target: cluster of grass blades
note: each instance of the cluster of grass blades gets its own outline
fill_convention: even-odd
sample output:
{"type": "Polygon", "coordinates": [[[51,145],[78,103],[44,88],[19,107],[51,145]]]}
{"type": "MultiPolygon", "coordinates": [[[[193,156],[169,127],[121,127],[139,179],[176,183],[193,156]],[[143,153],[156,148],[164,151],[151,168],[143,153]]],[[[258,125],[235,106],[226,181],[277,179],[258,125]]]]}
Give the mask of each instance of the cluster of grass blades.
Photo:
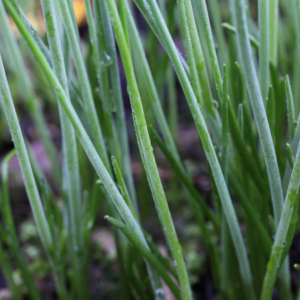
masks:
{"type": "MultiPolygon", "coordinates": [[[[33,300],[44,298],[35,283],[34,273],[23,252],[14,218],[9,190],[8,162],[17,155],[31,209],[58,299],[92,300],[90,277],[91,237],[99,216],[105,219],[112,231],[116,246],[121,299],[167,299],[166,285],[176,300],[196,299],[198,294],[191,282],[185,259],[187,255],[178,236],[171,214],[169,194],[161,181],[156,154],[163,154],[184,198],[182,205],[188,208],[200,233],[199,238],[209,262],[207,266],[212,292],[208,299],[300,300],[300,280],[293,281],[289,253],[295,234],[299,229],[300,141],[300,72],[300,0],[117,0],[84,0],[89,38],[85,42],[89,51],[83,51],[72,0],[39,0],[46,29],[46,37],[40,37],[30,23],[17,0],[0,0],[0,32],[3,43],[0,48],[0,123],[3,129],[8,124],[14,147],[2,161],[1,180],[0,268],[14,299],[21,300],[25,293],[33,300]],[[143,229],[144,194],[138,193],[132,172],[128,128],[120,70],[124,70],[135,133],[135,141],[158,219],[153,230],[163,232],[171,261],[163,256],[147,231],[143,229]],[[194,185],[191,172],[178,149],[180,118],[179,102],[184,102],[189,109],[189,121],[199,134],[198,140],[204,152],[212,188],[210,194],[204,197],[194,185]],[[51,183],[32,153],[18,117],[18,112],[19,103],[32,119],[52,165],[51,183]],[[57,149],[48,132],[45,111],[36,91],[36,76],[44,86],[44,98],[51,98],[48,104],[58,116],[61,130],[61,150],[57,149]],[[19,269],[22,285],[18,284],[13,275],[14,268],[19,269]],[[12,22],[18,28],[19,38],[12,32],[12,22]],[[34,57],[30,62],[34,71],[30,71],[27,64],[28,57],[34,57]],[[179,52],[178,40],[185,52],[179,52]]],[[[294,269],[300,269],[298,260],[294,269]]]]}

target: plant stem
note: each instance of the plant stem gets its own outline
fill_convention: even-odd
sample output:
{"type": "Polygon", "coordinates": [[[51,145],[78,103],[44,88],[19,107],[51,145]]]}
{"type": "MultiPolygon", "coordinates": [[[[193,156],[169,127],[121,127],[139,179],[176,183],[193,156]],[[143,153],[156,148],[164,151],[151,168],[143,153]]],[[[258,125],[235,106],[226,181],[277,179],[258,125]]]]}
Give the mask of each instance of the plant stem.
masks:
{"type": "Polygon", "coordinates": [[[202,20],[204,24],[205,34],[211,61],[214,79],[215,81],[216,87],[218,94],[220,103],[221,103],[222,95],[222,78],[220,70],[217,56],[212,32],[208,13],[207,8],[206,1],[204,0],[198,0],[202,16],[202,20]]]}
{"type": "Polygon", "coordinates": [[[285,78],[285,89],[287,108],[288,121],[289,129],[289,139],[292,140],[295,132],[295,119],[294,104],[292,92],[289,79],[289,78],[288,74],[285,78]]]}
{"type": "Polygon", "coordinates": [[[74,61],[77,71],[82,94],[82,98],[84,99],[86,105],[88,117],[92,131],[95,145],[97,150],[105,165],[111,175],[111,166],[108,159],[106,148],[102,133],[97,115],[93,98],[90,84],[81,51],[78,37],[72,21],[72,18],[68,4],[69,1],[63,0],[59,0],[60,6],[61,11],[65,26],[69,41],[72,51],[74,57],[74,61]]]}
{"type": "Polygon", "coordinates": [[[157,35],[161,40],[161,42],[169,56],[172,62],[186,97],[204,148],[206,156],[212,171],[221,200],[226,217],[230,230],[239,262],[240,270],[244,285],[250,298],[254,298],[251,273],[244,243],[241,234],[234,209],[231,200],[218,159],[205,122],[200,110],[195,96],[184,68],[179,54],[169,33],[166,25],[155,1],[148,0],[147,4],[144,0],[135,0],[138,6],[147,20],[156,30],[159,25],[159,34],[157,35]],[[146,12],[146,8],[148,8],[148,13],[146,12]]]}
{"type": "Polygon", "coordinates": [[[144,115],[139,92],[134,74],[132,62],[126,39],[118,13],[116,5],[114,1],[107,1],[107,4],[115,34],[121,55],[128,85],[128,92],[130,97],[134,122],[140,151],[147,176],[162,226],[173,258],[175,267],[176,267],[181,288],[181,292],[185,299],[192,299],[191,291],[183,258],[181,249],[174,226],[163,189],[157,168],[144,115]]]}
{"type": "Polygon", "coordinates": [[[270,258],[268,264],[267,269],[264,280],[262,293],[260,300],[270,300],[272,297],[273,290],[278,272],[281,266],[282,260],[282,252],[285,247],[287,235],[289,228],[293,212],[297,201],[299,201],[299,197],[297,197],[299,189],[300,183],[300,145],[298,145],[297,153],[295,159],[291,177],[282,213],[276,234],[270,258]]]}
{"type": "Polygon", "coordinates": [[[268,95],[269,83],[269,57],[270,53],[269,46],[269,0],[259,0],[258,10],[259,14],[259,29],[260,37],[259,44],[260,42],[259,55],[259,72],[260,86],[264,103],[268,95]]]}
{"type": "Polygon", "coordinates": [[[2,60],[0,55],[0,94],[3,106],[8,123],[16,150],[24,180],[25,185],[26,189],[33,213],[34,218],[37,225],[37,228],[45,248],[50,254],[53,249],[53,245],[52,238],[49,227],[47,223],[45,215],[40,198],[31,167],[25,143],[22,134],[17,115],[15,110],[13,101],[10,94],[9,87],[7,82],[2,60]]]}
{"type": "Polygon", "coordinates": [[[275,152],[271,134],[262,97],[251,53],[250,43],[247,37],[248,35],[248,31],[246,18],[245,7],[242,0],[231,0],[233,3],[234,12],[233,12],[236,25],[239,50],[240,55],[245,78],[254,115],[256,122],[261,143],[265,159],[270,185],[273,206],[274,218],[276,226],[278,226],[283,204],[283,195],[279,171],[275,152]]]}
{"type": "MultiPolygon", "coordinates": [[[[68,213],[70,227],[69,229],[73,267],[77,281],[76,286],[81,288],[77,289],[80,299],[88,299],[86,285],[84,285],[83,277],[86,278],[87,274],[84,274],[82,270],[84,264],[82,262],[82,254],[84,253],[83,244],[83,237],[82,216],[80,182],[77,148],[76,137],[71,123],[69,120],[67,115],[58,101],[59,111],[62,129],[63,141],[63,156],[65,165],[64,184],[66,188],[68,213]]],[[[41,0],[44,18],[46,26],[49,46],[52,59],[52,64],[54,72],[57,77],[67,96],[69,98],[68,86],[63,54],[60,41],[60,37],[56,19],[53,0],[41,0]]],[[[62,297],[66,297],[66,295],[62,295],[62,297]]]]}
{"type": "Polygon", "coordinates": [[[137,202],[133,178],[130,162],[130,158],[128,136],[126,128],[126,120],[122,95],[120,77],[116,49],[113,32],[109,16],[106,5],[104,6],[105,0],[98,0],[100,9],[104,31],[104,35],[106,50],[111,59],[111,63],[108,67],[110,81],[111,83],[112,91],[116,107],[116,120],[121,151],[122,153],[122,167],[127,187],[137,215],[139,214],[138,204],[137,202]]]}
{"type": "Polygon", "coordinates": [[[204,105],[204,103],[208,113],[215,119],[217,115],[213,106],[213,102],[211,90],[209,83],[207,72],[197,29],[196,27],[194,15],[191,2],[190,0],[177,0],[178,7],[181,23],[181,27],[183,32],[184,42],[187,54],[188,62],[191,74],[191,84],[192,86],[199,105],[204,105]]]}
{"type": "Polygon", "coordinates": [[[272,62],[276,65],[277,65],[278,42],[278,25],[279,5],[279,0],[269,0],[269,30],[270,50],[270,58],[272,62]]]}

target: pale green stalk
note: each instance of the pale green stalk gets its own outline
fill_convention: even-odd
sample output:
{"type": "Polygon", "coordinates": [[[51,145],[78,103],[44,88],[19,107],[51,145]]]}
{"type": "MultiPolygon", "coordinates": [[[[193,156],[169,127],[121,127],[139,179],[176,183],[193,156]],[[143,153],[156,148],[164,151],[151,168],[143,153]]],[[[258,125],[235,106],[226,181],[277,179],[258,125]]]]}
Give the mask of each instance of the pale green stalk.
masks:
{"type": "Polygon", "coordinates": [[[76,68],[77,72],[82,95],[83,100],[84,99],[87,110],[87,114],[90,124],[93,135],[95,146],[107,169],[111,172],[111,167],[108,158],[105,144],[101,130],[100,125],[96,111],[89,80],[79,43],[79,39],[76,33],[72,19],[72,15],[70,11],[68,6],[69,0],[59,0],[60,6],[61,11],[64,22],[70,45],[74,57],[74,61],[76,68]]]}
{"type": "MultiPolygon", "coordinates": [[[[295,98],[295,100],[299,98],[300,92],[300,86],[298,83],[298,79],[300,75],[300,22],[300,4],[298,0],[292,0],[294,1],[290,1],[286,2],[288,7],[289,7],[291,19],[294,19],[294,23],[297,40],[296,41],[296,48],[294,54],[294,61],[296,61],[296,64],[294,64],[292,76],[293,93],[295,98]]],[[[299,101],[295,101],[295,111],[297,115],[299,114],[300,110],[300,106],[299,101]]],[[[293,150],[296,151],[296,149],[293,150]]]]}
{"type": "MultiPolygon", "coordinates": [[[[84,264],[82,262],[82,254],[84,253],[83,244],[82,210],[81,203],[81,194],[79,170],[76,137],[71,123],[69,120],[67,115],[58,101],[60,118],[62,129],[63,147],[63,155],[65,167],[64,169],[65,173],[63,178],[66,189],[68,213],[68,220],[70,225],[69,230],[74,271],[77,281],[76,285],[79,287],[83,280],[81,280],[87,276],[82,270],[84,264]]],[[[47,31],[48,42],[49,44],[52,61],[53,70],[69,99],[68,85],[63,54],[60,41],[60,37],[55,14],[54,2],[50,0],[41,0],[42,8],[47,31]]],[[[77,289],[81,299],[87,298],[85,291],[85,285],[77,289]]]]}
{"type": "Polygon", "coordinates": [[[104,29],[102,24],[102,20],[100,12],[99,2],[97,0],[94,2],[95,12],[95,16],[96,38],[96,50],[97,64],[96,64],[98,68],[97,72],[97,76],[100,89],[100,96],[102,103],[102,109],[101,113],[103,120],[105,135],[106,143],[109,150],[110,154],[115,156],[120,164],[120,156],[118,152],[118,148],[119,146],[114,143],[118,140],[114,135],[115,132],[113,127],[115,126],[113,122],[112,113],[112,106],[110,86],[109,80],[108,67],[111,63],[111,57],[106,53],[104,35],[104,29]]]}
{"type": "MultiPolygon", "coordinates": [[[[297,46],[297,52],[298,58],[300,55],[300,0],[293,0],[294,2],[295,12],[296,18],[296,22],[297,46]]],[[[297,121],[297,125],[295,129],[294,137],[290,142],[291,147],[293,151],[294,156],[295,155],[297,150],[298,144],[300,137],[300,114],[298,114],[297,121]]],[[[284,178],[284,192],[287,189],[289,181],[291,174],[291,169],[289,165],[287,163],[284,178]]],[[[294,77],[294,80],[297,80],[297,77],[294,77]]]]}
{"type": "Polygon", "coordinates": [[[196,96],[199,104],[205,104],[208,113],[216,120],[216,113],[213,104],[213,100],[210,86],[207,72],[203,55],[198,33],[195,22],[192,4],[190,0],[177,0],[178,7],[181,23],[181,28],[182,28],[185,46],[187,53],[188,62],[191,74],[190,78],[193,89],[196,96]],[[200,98],[198,101],[198,96],[200,98]]]}
{"type": "Polygon", "coordinates": [[[167,80],[168,100],[169,98],[168,107],[168,112],[167,117],[169,128],[174,140],[175,143],[177,139],[178,118],[178,107],[177,100],[176,83],[176,79],[175,74],[173,68],[171,64],[169,64],[167,68],[167,80]]]}
{"type": "Polygon", "coordinates": [[[126,13],[129,32],[130,39],[132,50],[133,56],[133,60],[136,60],[137,64],[142,67],[144,76],[147,83],[145,85],[148,93],[151,100],[152,107],[156,117],[157,122],[162,132],[168,146],[171,150],[173,154],[176,158],[179,158],[175,143],[166,120],[163,110],[154,81],[141,40],[128,4],[129,3],[125,2],[126,13]]]}
{"type": "Polygon", "coordinates": [[[222,96],[222,78],[220,70],[217,56],[212,32],[208,13],[207,8],[206,1],[204,0],[200,0],[196,1],[198,2],[200,9],[204,26],[205,32],[206,40],[208,47],[211,62],[214,79],[220,102],[221,102],[222,96]]]}
{"type": "MultiPolygon", "coordinates": [[[[223,66],[222,89],[222,107],[221,105],[222,113],[222,150],[221,163],[224,179],[228,185],[228,147],[229,143],[228,136],[228,126],[229,128],[228,119],[228,84],[227,69],[225,63],[223,66]]],[[[226,217],[223,210],[222,212],[221,217],[221,254],[222,258],[221,263],[221,288],[225,293],[228,289],[229,280],[230,274],[230,267],[229,263],[231,254],[229,250],[230,250],[231,239],[226,217]]]]}
{"type": "Polygon", "coordinates": [[[228,144],[229,146],[228,133],[229,129],[227,128],[229,127],[228,122],[228,87],[227,70],[226,66],[224,63],[223,70],[223,76],[222,101],[222,168],[223,172],[226,182],[228,181],[228,144]]]}
{"type": "MultiPolygon", "coordinates": [[[[80,41],[79,32],[77,24],[77,22],[73,5],[73,0],[64,0],[65,3],[69,10],[70,16],[70,20],[69,18],[70,23],[69,24],[73,23],[72,24],[74,28],[75,34],[78,40],[78,42],[80,41]]],[[[62,12],[62,17],[64,21],[65,22],[66,22],[64,16],[62,12]]],[[[61,0],[57,0],[59,1],[61,0]]]]}
{"type": "Polygon", "coordinates": [[[270,60],[276,65],[277,65],[278,45],[278,27],[279,7],[279,0],[269,0],[269,33],[270,49],[269,47],[270,53],[270,60]]]}
{"type": "Polygon", "coordinates": [[[243,105],[241,102],[238,106],[238,114],[237,119],[242,135],[243,137],[244,135],[244,112],[243,105]]]}
{"type": "Polygon", "coordinates": [[[120,78],[116,49],[113,32],[109,16],[106,5],[104,6],[105,0],[99,0],[100,13],[101,13],[104,32],[105,45],[107,54],[111,57],[111,63],[108,68],[112,91],[116,108],[116,121],[118,132],[119,141],[122,154],[122,167],[127,187],[137,214],[139,213],[135,190],[132,172],[130,162],[130,158],[128,136],[126,126],[126,120],[123,101],[120,78]]]}
{"type": "Polygon", "coordinates": [[[226,63],[228,54],[226,44],[225,37],[221,24],[221,16],[220,5],[219,5],[217,0],[211,0],[208,2],[211,8],[212,23],[213,23],[216,35],[218,46],[220,49],[221,58],[223,63],[226,63]]]}
{"type": "MultiPolygon", "coordinates": [[[[201,94],[201,90],[200,81],[199,75],[197,71],[196,61],[197,59],[194,52],[192,40],[194,37],[189,26],[191,22],[188,24],[187,8],[183,0],[176,1],[177,2],[180,19],[181,25],[184,41],[188,63],[191,75],[190,77],[191,85],[192,87],[201,111],[204,116],[204,99],[201,94]]],[[[200,61],[200,63],[204,64],[203,56],[200,61]]]]}
{"type": "Polygon", "coordinates": [[[268,263],[267,270],[264,280],[263,288],[260,300],[271,300],[272,298],[273,291],[278,272],[281,266],[281,259],[282,253],[286,243],[286,239],[288,231],[292,216],[293,211],[296,205],[296,201],[299,201],[299,197],[297,197],[299,189],[300,181],[300,145],[298,145],[298,148],[292,171],[292,173],[282,213],[276,234],[274,243],[272,249],[271,255],[268,263]]]}
{"type": "Polygon", "coordinates": [[[116,5],[114,1],[107,1],[107,4],[118,45],[121,55],[128,85],[128,92],[130,97],[132,108],[133,118],[139,147],[146,173],[161,223],[163,227],[164,231],[178,275],[182,295],[186,299],[191,299],[192,297],[189,282],[181,249],[168,206],[154,157],[150,139],[144,114],[140,96],[134,72],[130,53],[118,13],[116,5]]]}
{"type": "Polygon", "coordinates": [[[151,0],[146,1],[142,0],[135,0],[138,6],[149,23],[157,31],[159,26],[159,33],[157,36],[161,41],[173,64],[183,89],[196,125],[205,151],[206,156],[211,168],[217,187],[232,237],[239,262],[240,270],[243,282],[250,298],[254,299],[251,273],[245,247],[236,216],[221,168],[216,155],[215,150],[206,126],[205,121],[201,113],[193,91],[179,55],[165,23],[155,1],[151,0]]]}
{"type": "Polygon", "coordinates": [[[25,184],[26,189],[37,227],[40,236],[45,248],[50,254],[53,250],[53,244],[52,237],[50,231],[42,205],[41,201],[35,181],[31,167],[25,143],[22,134],[17,115],[15,110],[13,101],[11,97],[1,57],[0,58],[0,94],[3,106],[8,123],[11,133],[18,157],[25,184]]]}
{"type": "Polygon", "coordinates": [[[295,132],[295,119],[294,104],[292,92],[289,79],[289,78],[288,74],[285,78],[285,89],[287,108],[288,121],[289,129],[289,138],[291,141],[293,137],[295,132]]]}
{"type": "Polygon", "coordinates": [[[90,39],[90,43],[92,47],[93,56],[94,58],[94,63],[97,65],[97,71],[99,67],[98,64],[97,54],[96,43],[96,32],[94,20],[91,3],[91,0],[84,0],[85,7],[87,20],[88,24],[90,39]]]}
{"type": "Polygon", "coordinates": [[[269,57],[270,53],[269,46],[269,0],[259,0],[258,10],[259,18],[259,41],[260,45],[259,52],[259,72],[260,86],[264,103],[268,95],[269,83],[269,62],[270,58],[269,57]]]}

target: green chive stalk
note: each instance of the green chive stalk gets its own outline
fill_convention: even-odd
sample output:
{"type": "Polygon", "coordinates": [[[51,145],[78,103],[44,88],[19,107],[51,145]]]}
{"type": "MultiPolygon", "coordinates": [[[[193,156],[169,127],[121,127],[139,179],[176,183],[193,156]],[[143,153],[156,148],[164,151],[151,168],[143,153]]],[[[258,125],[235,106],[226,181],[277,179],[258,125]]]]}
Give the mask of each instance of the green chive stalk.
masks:
{"type": "Polygon", "coordinates": [[[300,184],[299,177],[300,179],[300,146],[298,146],[297,152],[293,166],[291,178],[289,184],[287,193],[284,204],[282,213],[275,237],[275,240],[273,245],[264,280],[262,293],[260,299],[263,300],[267,300],[272,299],[273,290],[279,269],[280,269],[282,262],[282,254],[286,244],[286,240],[293,212],[297,201],[299,201],[298,193],[300,184]]]}
{"type": "Polygon", "coordinates": [[[125,2],[125,6],[127,19],[128,28],[131,45],[133,55],[133,59],[136,60],[136,64],[142,67],[142,74],[145,78],[147,92],[151,101],[153,110],[156,117],[157,122],[162,132],[168,146],[176,157],[179,158],[175,143],[170,130],[164,114],[163,110],[154,81],[143,47],[139,34],[132,15],[129,6],[127,2],[125,2]]]}
{"type": "MultiPolygon", "coordinates": [[[[62,186],[66,186],[67,203],[68,211],[68,218],[70,226],[69,230],[71,246],[71,252],[73,256],[73,264],[75,276],[77,280],[78,292],[80,299],[87,299],[87,292],[80,284],[87,275],[83,271],[84,263],[82,263],[82,254],[84,253],[83,244],[83,239],[82,216],[79,168],[78,161],[76,137],[71,123],[59,102],[58,101],[63,139],[63,155],[65,166],[65,171],[64,178],[65,182],[62,186]]],[[[63,54],[60,41],[60,37],[55,14],[55,9],[53,1],[49,0],[41,0],[42,8],[47,31],[48,40],[52,61],[53,70],[65,92],[69,99],[69,95],[68,86],[63,54]]]]}
{"type": "Polygon", "coordinates": [[[46,249],[52,250],[53,244],[52,239],[48,225],[46,221],[45,215],[40,198],[35,182],[29,159],[26,148],[25,144],[19,124],[18,118],[14,106],[13,101],[11,97],[2,61],[2,57],[0,63],[0,93],[3,106],[12,136],[13,140],[19,160],[26,188],[27,193],[29,198],[33,213],[41,238],[46,249]]]}
{"type": "Polygon", "coordinates": [[[289,128],[289,138],[290,140],[294,138],[293,137],[295,132],[295,119],[294,104],[292,92],[288,75],[285,78],[285,88],[287,107],[288,122],[289,128]]]}
{"type": "Polygon", "coordinates": [[[191,111],[203,145],[207,159],[211,168],[218,190],[229,227],[237,254],[241,273],[245,287],[249,292],[249,298],[254,298],[254,294],[252,284],[252,279],[248,260],[244,243],[241,234],[234,209],[231,200],[217,156],[203,117],[201,113],[195,96],[184,68],[179,54],[170,35],[155,1],[150,0],[147,2],[140,0],[136,0],[137,5],[157,35],[168,54],[172,62],[183,89],[191,111]]]}
{"type": "Polygon", "coordinates": [[[225,63],[227,59],[228,53],[226,46],[225,37],[221,24],[221,12],[217,0],[211,0],[209,3],[211,10],[212,22],[215,30],[217,41],[219,45],[220,51],[220,55],[223,63],[225,63]]]}
{"type": "Polygon", "coordinates": [[[143,109],[133,69],[133,66],[126,39],[118,13],[116,5],[114,1],[107,1],[108,8],[122,59],[126,76],[127,77],[128,91],[130,97],[132,108],[133,118],[142,159],[156,206],[172,256],[177,271],[181,289],[182,296],[186,299],[192,299],[191,291],[183,258],[181,249],[168,206],[157,168],[144,115],[143,109]]]}
{"type": "Polygon", "coordinates": [[[106,5],[104,5],[105,1],[101,0],[99,2],[100,12],[104,30],[104,36],[105,42],[106,52],[111,59],[111,63],[108,67],[110,82],[111,82],[112,93],[114,100],[116,108],[116,121],[118,132],[119,142],[121,150],[122,156],[122,168],[124,175],[125,181],[134,206],[137,214],[139,213],[138,207],[133,179],[132,172],[130,164],[130,158],[128,136],[126,126],[126,122],[121,86],[119,68],[117,59],[116,48],[114,40],[113,32],[109,16],[106,5]]]}
{"type": "Polygon", "coordinates": [[[226,181],[228,181],[228,143],[229,145],[228,135],[228,88],[227,69],[225,64],[224,63],[223,70],[223,80],[222,96],[223,94],[222,101],[222,168],[224,175],[226,181]]]}
{"type": "Polygon", "coordinates": [[[199,5],[204,25],[206,40],[208,47],[211,62],[212,66],[213,74],[216,87],[218,93],[219,99],[220,101],[222,98],[222,78],[220,70],[217,56],[211,27],[209,17],[205,0],[198,0],[199,5]]]}
{"type": "Polygon", "coordinates": [[[82,98],[84,99],[87,110],[87,114],[91,127],[96,148],[106,167],[111,173],[111,167],[108,158],[105,144],[100,125],[97,115],[93,98],[90,84],[81,51],[78,37],[77,32],[74,27],[76,23],[74,24],[72,15],[73,7],[71,10],[67,4],[71,1],[59,0],[60,6],[61,11],[65,26],[71,49],[74,57],[74,61],[78,75],[80,87],[81,88],[82,98]]]}
{"type": "Polygon", "coordinates": [[[195,22],[194,14],[193,13],[192,4],[190,0],[177,0],[178,8],[181,22],[181,26],[183,33],[185,47],[187,52],[188,64],[190,69],[191,75],[190,77],[192,86],[198,102],[201,106],[205,104],[205,106],[208,112],[215,120],[216,114],[215,110],[213,106],[213,101],[206,68],[201,46],[195,22]]]}
{"type": "Polygon", "coordinates": [[[269,81],[269,62],[270,58],[269,41],[269,0],[260,0],[258,5],[259,15],[259,41],[260,45],[259,52],[259,74],[260,86],[263,99],[265,102],[268,95],[269,81]]]}
{"type": "Polygon", "coordinates": [[[278,47],[278,26],[279,6],[279,0],[269,0],[269,28],[270,54],[270,60],[276,65],[277,65],[278,47]]]}

